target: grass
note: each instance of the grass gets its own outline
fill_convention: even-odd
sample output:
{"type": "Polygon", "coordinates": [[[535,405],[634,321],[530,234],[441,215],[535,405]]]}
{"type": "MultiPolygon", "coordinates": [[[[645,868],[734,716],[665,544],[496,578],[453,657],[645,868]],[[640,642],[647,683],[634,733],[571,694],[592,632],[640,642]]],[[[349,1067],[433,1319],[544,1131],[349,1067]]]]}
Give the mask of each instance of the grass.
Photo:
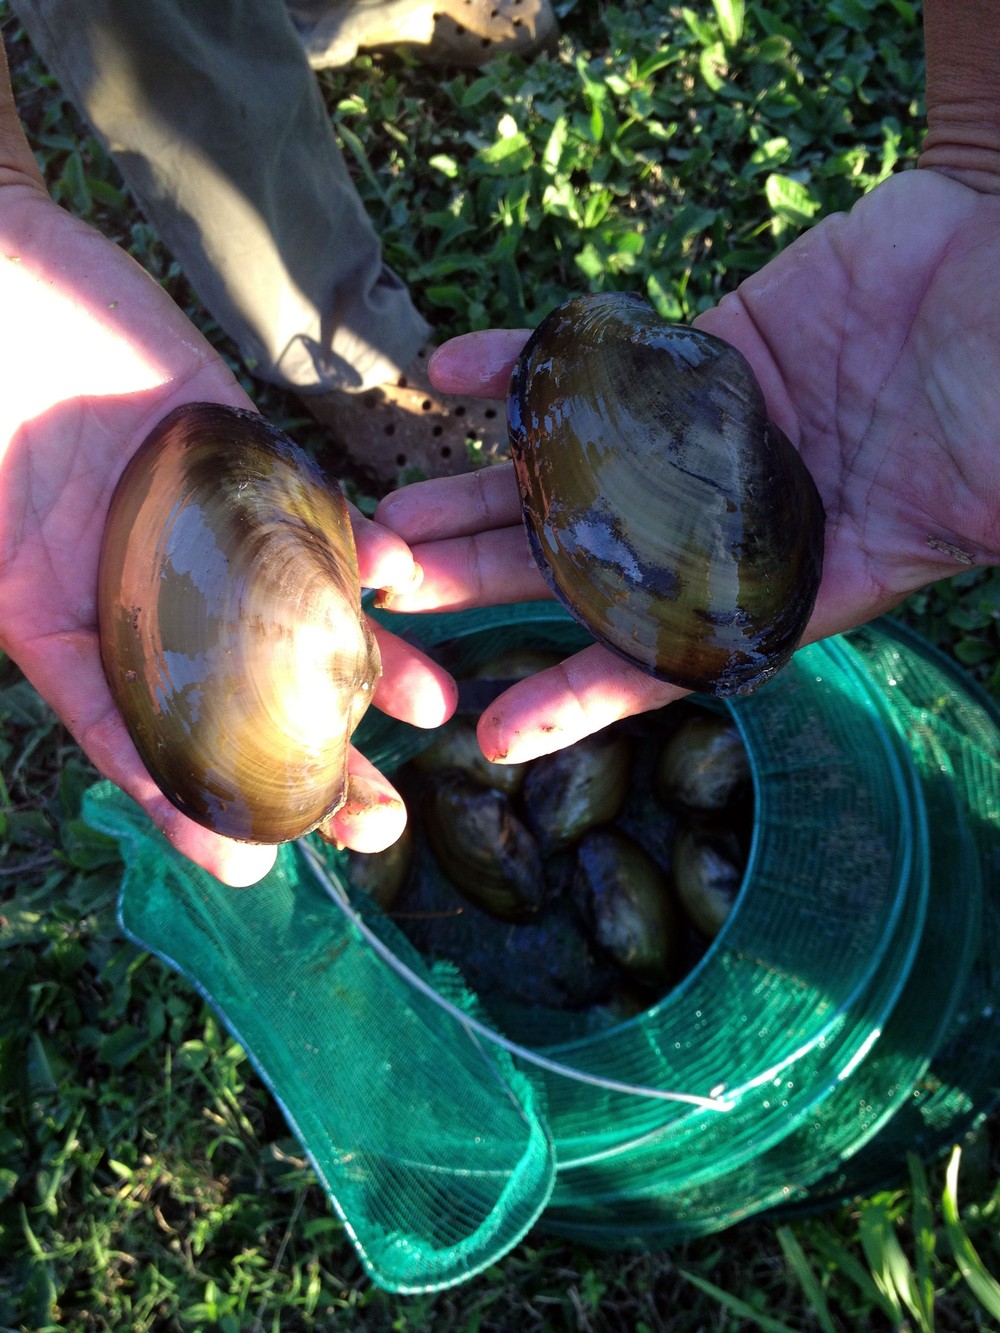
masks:
{"type": "MultiPolygon", "coordinates": [[[[722,1234],[651,1255],[608,1256],[534,1232],[502,1263],[465,1286],[436,1296],[393,1297],[371,1287],[280,1113],[240,1049],[190,987],[123,939],[113,911],[120,869],[115,847],[80,821],[81,795],[96,775],[11,663],[0,665],[0,1328],[94,1330],[498,1330],[628,1330],[632,1333],[734,1333],[738,1330],[968,1330],[999,1327],[1000,1136],[995,1116],[946,1163],[911,1163],[896,1188],[807,1220],[752,1220],[722,1234]]],[[[388,257],[442,336],[469,328],[533,323],[563,295],[598,287],[640,289],[669,317],[690,319],[822,215],[848,206],[887,174],[912,164],[921,132],[919,7],[902,0],[749,3],[727,0],[683,8],[654,3],[578,4],[562,3],[565,34],[557,57],[443,78],[391,55],[320,76],[325,99],[388,257]]],[[[229,359],[263,410],[311,445],[317,437],[293,399],[253,380],[122,190],[113,165],[36,60],[3,0],[0,15],[24,115],[56,198],[133,251],[229,359]]],[[[900,613],[1000,697],[1000,573],[967,574],[914,596],[900,613]]]]}

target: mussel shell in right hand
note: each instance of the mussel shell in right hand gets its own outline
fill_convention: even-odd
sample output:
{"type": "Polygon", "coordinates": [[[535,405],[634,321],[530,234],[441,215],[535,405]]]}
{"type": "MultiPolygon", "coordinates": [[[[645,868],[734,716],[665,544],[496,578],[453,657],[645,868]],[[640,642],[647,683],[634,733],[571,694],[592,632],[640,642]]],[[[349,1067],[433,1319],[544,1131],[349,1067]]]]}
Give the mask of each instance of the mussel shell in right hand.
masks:
{"type": "Polygon", "coordinates": [[[817,488],[798,452],[767,415],[762,391],[747,361],[734,347],[695,328],[668,323],[635,293],[610,292],[574,298],[551,312],[532,333],[514,369],[507,398],[510,444],[528,536],[535,559],[553,592],[598,639],[644,671],[693,690],[720,695],[748,692],[774,674],[798,646],[810,617],[821,576],[825,517],[817,488]]]}

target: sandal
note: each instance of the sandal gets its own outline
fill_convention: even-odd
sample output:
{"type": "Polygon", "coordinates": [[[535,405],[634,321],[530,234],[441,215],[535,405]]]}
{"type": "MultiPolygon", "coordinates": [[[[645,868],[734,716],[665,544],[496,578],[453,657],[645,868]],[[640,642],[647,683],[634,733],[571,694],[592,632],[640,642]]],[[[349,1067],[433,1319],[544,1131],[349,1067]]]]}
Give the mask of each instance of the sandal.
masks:
{"type": "Polygon", "coordinates": [[[315,4],[288,7],[313,69],[327,68],[347,64],[359,51],[389,46],[402,47],[423,63],[474,68],[480,67],[496,54],[511,53],[525,57],[544,49],[553,50],[558,39],[558,24],[549,0],[423,0],[385,0],[378,4],[352,5],[315,18],[315,4]]]}
{"type": "Polygon", "coordinates": [[[386,490],[399,485],[403,471],[417,469],[430,478],[471,471],[484,463],[500,461],[507,456],[508,444],[505,407],[502,402],[442,395],[432,388],[426,369],[432,346],[426,345],[396,382],[359,392],[331,391],[318,395],[303,395],[301,401],[321,424],[327,427],[349,465],[386,490]]]}

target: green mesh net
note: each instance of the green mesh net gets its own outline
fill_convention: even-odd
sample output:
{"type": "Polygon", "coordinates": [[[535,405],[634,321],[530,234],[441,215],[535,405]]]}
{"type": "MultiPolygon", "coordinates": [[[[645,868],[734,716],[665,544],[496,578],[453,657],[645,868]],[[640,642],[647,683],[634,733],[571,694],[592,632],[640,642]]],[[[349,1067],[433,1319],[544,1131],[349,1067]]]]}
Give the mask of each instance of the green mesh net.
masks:
{"type": "MultiPolygon", "coordinates": [[[[702,962],[659,1002],[627,1022],[489,1001],[473,995],[453,966],[425,962],[394,923],[349,885],[344,856],[311,839],[282,849],[273,874],[252,890],[228,890],[177,857],[131,802],[105,783],[89,793],[88,819],[119,839],[126,865],[119,912],[128,934],[192,980],[244,1045],[300,1139],[374,1282],[395,1291],[433,1290],[466,1279],[504,1254],[534,1225],[608,1247],[654,1247],[715,1230],[762,1210],[816,1207],[892,1180],[911,1151],[935,1154],[997,1105],[1000,977],[1000,725],[991,703],[941,655],[890,621],[803,649],[766,688],[726,703],[743,735],[754,775],[755,815],[751,852],[736,908],[702,962]]],[[[523,646],[569,652],[587,640],[564,612],[547,604],[390,621],[461,675],[501,649],[523,646]]],[[[377,766],[390,773],[427,743],[427,734],[369,713],[356,740],[377,766]]]]}

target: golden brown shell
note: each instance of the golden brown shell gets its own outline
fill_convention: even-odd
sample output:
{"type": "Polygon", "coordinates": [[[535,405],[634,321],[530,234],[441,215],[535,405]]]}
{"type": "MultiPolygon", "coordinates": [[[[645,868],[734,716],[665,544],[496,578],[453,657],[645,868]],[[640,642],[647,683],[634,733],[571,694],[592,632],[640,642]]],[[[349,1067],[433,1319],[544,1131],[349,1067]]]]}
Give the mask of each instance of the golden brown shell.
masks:
{"type": "Polygon", "coordinates": [[[345,797],[349,738],[369,703],[381,669],[378,650],[362,611],[356,554],[344,496],[296,445],[257,414],[212,404],[188,404],[157,425],[128,463],[111,500],[100,561],[98,610],[102,661],[111,691],[143,762],[165,795],[188,816],[223,835],[251,842],[276,843],[299,837],[338,809],[345,797]]]}

